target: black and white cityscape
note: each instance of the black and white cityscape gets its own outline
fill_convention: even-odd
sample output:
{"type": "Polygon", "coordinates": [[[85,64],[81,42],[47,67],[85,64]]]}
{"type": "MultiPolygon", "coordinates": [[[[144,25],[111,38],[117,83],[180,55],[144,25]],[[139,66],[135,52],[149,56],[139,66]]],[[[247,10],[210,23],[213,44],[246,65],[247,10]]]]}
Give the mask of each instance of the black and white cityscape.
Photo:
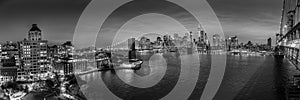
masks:
{"type": "Polygon", "coordinates": [[[300,56],[300,23],[300,0],[167,0],[123,0],[117,1],[109,0],[0,0],[0,100],[124,100],[156,100],[160,99],[171,100],[289,100],[300,100],[300,56]]]}

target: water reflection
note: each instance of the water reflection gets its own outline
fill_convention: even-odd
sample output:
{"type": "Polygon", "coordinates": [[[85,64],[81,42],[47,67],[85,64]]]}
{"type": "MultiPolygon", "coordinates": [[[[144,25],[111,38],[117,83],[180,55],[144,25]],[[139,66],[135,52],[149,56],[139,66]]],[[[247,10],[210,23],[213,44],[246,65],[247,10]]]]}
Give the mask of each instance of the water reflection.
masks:
{"type": "Polygon", "coordinates": [[[133,81],[134,73],[135,75],[134,70],[125,69],[123,70],[118,70],[117,73],[119,74],[117,74],[125,83],[129,84],[133,81]]]}
{"type": "Polygon", "coordinates": [[[148,61],[146,60],[145,59],[141,69],[136,71],[130,70],[117,70],[116,72],[119,78],[129,85],[141,88],[145,88],[153,86],[159,82],[163,77],[164,76],[166,71],[167,65],[165,60],[161,54],[155,54],[151,56],[148,61]]]}
{"type": "MultiPolygon", "coordinates": [[[[176,54],[162,54],[160,55],[146,55],[140,56],[144,59],[149,59],[141,69],[136,71],[130,70],[118,70],[94,73],[90,75],[86,75],[86,79],[89,87],[84,92],[89,94],[87,98],[99,98],[110,99],[111,94],[114,94],[120,98],[134,100],[141,100],[139,99],[148,100],[159,99],[163,97],[173,90],[180,77],[179,73],[183,70],[180,66],[182,63],[180,59],[185,59],[192,58],[191,55],[180,56],[176,56],[176,54]],[[150,80],[160,79],[155,83],[148,83],[148,87],[144,88],[136,87],[136,84],[147,84],[150,80]],[[107,87],[111,93],[101,93],[97,92],[106,88],[107,87]],[[103,80],[103,85],[100,81],[103,80]]],[[[257,56],[248,55],[238,56],[228,55],[227,57],[226,72],[220,88],[213,100],[234,100],[232,99],[241,100],[257,100],[262,98],[270,100],[279,100],[284,96],[279,95],[282,91],[282,82],[287,79],[293,68],[289,64],[287,61],[283,60],[282,62],[278,61],[271,56],[257,56]]],[[[211,55],[207,54],[200,54],[200,68],[199,77],[195,87],[189,99],[199,99],[207,82],[211,67],[211,55]]],[[[189,82],[189,76],[185,76],[184,82],[189,82]]],[[[188,66],[193,66],[191,62],[188,66]]],[[[193,68],[191,68],[187,70],[193,70],[193,68]]],[[[190,85],[194,83],[186,83],[190,85]]],[[[187,91],[179,91],[184,93],[187,91]]],[[[212,56],[218,56],[217,54],[212,56]]],[[[196,76],[195,74],[190,76],[196,76]]]]}

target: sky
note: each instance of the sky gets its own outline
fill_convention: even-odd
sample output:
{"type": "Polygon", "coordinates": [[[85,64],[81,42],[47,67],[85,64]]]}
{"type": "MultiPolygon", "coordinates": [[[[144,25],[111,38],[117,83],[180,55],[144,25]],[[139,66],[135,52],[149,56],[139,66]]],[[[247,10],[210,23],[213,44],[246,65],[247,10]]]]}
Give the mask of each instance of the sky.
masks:
{"type": "MultiPolygon", "coordinates": [[[[43,38],[52,42],[63,42],[67,40],[72,40],[75,28],[80,16],[85,8],[90,2],[90,0],[0,0],[0,42],[5,41],[15,41],[22,40],[26,37],[31,26],[31,24],[37,24],[43,30],[43,38]]],[[[232,36],[237,35],[240,42],[253,41],[259,43],[266,43],[266,39],[270,37],[274,40],[275,35],[279,30],[280,17],[281,17],[282,0],[207,0],[210,5],[216,14],[221,24],[226,36],[232,36]]],[[[128,8],[122,8],[123,12],[114,12],[117,14],[111,18],[108,24],[104,24],[105,31],[101,30],[100,33],[105,33],[102,35],[97,37],[97,46],[101,46],[109,44],[104,41],[113,39],[120,40],[128,37],[140,35],[140,33],[182,33],[186,32],[183,26],[170,17],[165,15],[155,13],[138,16],[125,23],[123,26],[118,25],[118,21],[122,21],[128,17],[125,16],[131,16],[135,7],[136,6],[128,6],[128,8]],[[110,38],[108,32],[117,27],[122,28],[118,31],[114,31],[112,32],[124,33],[122,34],[118,34],[116,37],[110,38]]],[[[165,12],[173,14],[176,18],[181,19],[187,23],[186,25],[192,25],[189,27],[196,27],[196,25],[192,18],[188,18],[187,13],[183,13],[175,7],[176,8],[169,10],[163,8],[161,12],[165,12]]],[[[151,8],[147,8],[147,10],[152,10],[157,11],[160,6],[158,6],[151,8]]],[[[216,33],[208,33],[210,36],[216,33]]],[[[114,0],[109,1],[114,2],[114,0]]]]}

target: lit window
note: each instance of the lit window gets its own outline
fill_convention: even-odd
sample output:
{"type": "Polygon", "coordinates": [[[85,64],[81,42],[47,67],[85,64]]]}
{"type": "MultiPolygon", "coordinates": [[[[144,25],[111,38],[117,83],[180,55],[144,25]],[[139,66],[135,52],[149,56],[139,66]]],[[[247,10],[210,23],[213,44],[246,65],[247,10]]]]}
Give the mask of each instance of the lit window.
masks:
{"type": "Polygon", "coordinates": [[[45,43],[40,43],[40,45],[45,45],[45,43]]]}

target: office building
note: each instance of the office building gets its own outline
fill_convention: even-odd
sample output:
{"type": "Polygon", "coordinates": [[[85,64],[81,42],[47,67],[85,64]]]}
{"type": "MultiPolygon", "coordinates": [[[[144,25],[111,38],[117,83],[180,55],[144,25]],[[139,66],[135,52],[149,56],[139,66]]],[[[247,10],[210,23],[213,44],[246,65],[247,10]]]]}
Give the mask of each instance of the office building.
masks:
{"type": "Polygon", "coordinates": [[[22,66],[19,78],[22,80],[37,80],[42,79],[47,76],[51,69],[48,53],[47,40],[43,40],[42,37],[42,31],[38,28],[37,24],[33,24],[30,30],[29,30],[27,39],[24,39],[21,44],[21,49],[23,64],[23,66],[22,66]]]}

